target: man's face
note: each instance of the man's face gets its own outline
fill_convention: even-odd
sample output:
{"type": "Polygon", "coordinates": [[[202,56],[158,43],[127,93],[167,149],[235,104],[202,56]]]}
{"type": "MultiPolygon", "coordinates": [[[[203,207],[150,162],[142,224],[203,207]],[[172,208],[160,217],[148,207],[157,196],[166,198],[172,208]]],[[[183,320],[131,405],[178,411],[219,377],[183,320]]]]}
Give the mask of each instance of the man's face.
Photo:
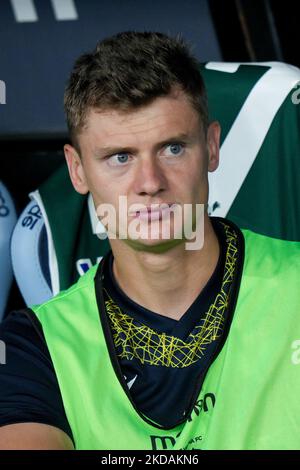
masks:
{"type": "Polygon", "coordinates": [[[87,120],[87,125],[78,138],[81,151],[81,159],[71,145],[65,145],[65,153],[71,178],[75,189],[82,194],[91,192],[96,209],[102,204],[110,204],[115,208],[117,216],[117,234],[119,215],[123,228],[126,221],[139,229],[141,236],[134,242],[130,234],[125,242],[137,249],[163,249],[179,243],[175,238],[175,228],[176,208],[189,204],[206,204],[208,199],[208,171],[213,171],[218,167],[219,127],[217,123],[211,123],[206,138],[200,122],[199,116],[184,93],[179,90],[167,96],[155,99],[152,103],[136,110],[127,112],[116,110],[99,111],[94,109],[90,111],[87,120]],[[152,204],[167,204],[165,210],[156,212],[147,210],[152,204]],[[162,234],[162,224],[164,220],[169,227],[170,239],[166,240],[162,234]],[[127,209],[120,212],[119,203],[119,196],[126,196],[127,209]],[[132,205],[139,203],[144,205],[146,210],[136,210],[132,205]],[[168,210],[171,205],[175,212],[168,210]]]}

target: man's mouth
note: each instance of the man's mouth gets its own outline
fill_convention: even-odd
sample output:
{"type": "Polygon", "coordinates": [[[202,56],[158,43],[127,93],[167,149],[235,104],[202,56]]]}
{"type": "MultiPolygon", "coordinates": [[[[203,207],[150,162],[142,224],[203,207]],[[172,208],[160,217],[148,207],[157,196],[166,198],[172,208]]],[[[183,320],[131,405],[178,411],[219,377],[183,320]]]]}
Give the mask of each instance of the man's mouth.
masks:
{"type": "Polygon", "coordinates": [[[170,215],[171,211],[176,205],[175,203],[163,203],[161,204],[153,204],[135,212],[133,215],[134,218],[139,218],[140,220],[151,221],[155,221],[160,220],[165,217],[170,215]]]}

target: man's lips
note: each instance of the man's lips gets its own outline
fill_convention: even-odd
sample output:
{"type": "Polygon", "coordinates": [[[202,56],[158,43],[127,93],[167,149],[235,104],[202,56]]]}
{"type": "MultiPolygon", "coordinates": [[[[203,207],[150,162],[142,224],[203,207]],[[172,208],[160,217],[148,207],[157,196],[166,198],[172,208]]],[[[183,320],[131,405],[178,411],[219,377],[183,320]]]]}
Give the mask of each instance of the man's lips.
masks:
{"type": "Polygon", "coordinates": [[[153,204],[152,206],[148,206],[145,208],[137,211],[131,214],[134,218],[138,218],[141,220],[151,221],[160,220],[165,216],[171,212],[170,208],[175,208],[173,207],[177,204],[172,203],[164,203],[160,204],[153,204]]]}

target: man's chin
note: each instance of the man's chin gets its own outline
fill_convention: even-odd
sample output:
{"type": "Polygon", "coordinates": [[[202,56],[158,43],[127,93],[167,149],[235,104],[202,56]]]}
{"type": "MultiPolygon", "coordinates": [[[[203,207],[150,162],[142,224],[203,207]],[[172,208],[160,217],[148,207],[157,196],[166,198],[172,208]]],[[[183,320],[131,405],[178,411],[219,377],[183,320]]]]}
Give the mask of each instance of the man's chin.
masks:
{"type": "Polygon", "coordinates": [[[129,238],[122,241],[136,251],[140,251],[152,253],[157,253],[157,254],[166,252],[175,247],[183,243],[183,239],[161,239],[163,240],[155,239],[140,239],[134,240],[129,238]]]}

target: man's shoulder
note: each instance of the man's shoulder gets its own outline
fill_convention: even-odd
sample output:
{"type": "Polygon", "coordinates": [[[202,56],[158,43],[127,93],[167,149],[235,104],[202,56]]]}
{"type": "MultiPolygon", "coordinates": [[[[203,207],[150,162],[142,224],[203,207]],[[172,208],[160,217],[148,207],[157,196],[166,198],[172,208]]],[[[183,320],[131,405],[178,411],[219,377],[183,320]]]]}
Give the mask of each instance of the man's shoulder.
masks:
{"type": "Polygon", "coordinates": [[[64,306],[71,305],[79,300],[79,298],[86,299],[94,293],[94,279],[98,268],[98,264],[93,266],[72,285],[67,289],[62,291],[58,294],[44,303],[39,305],[35,305],[31,306],[31,310],[38,316],[49,310],[53,310],[64,306]]]}
{"type": "Polygon", "coordinates": [[[300,242],[294,241],[284,240],[267,236],[247,229],[241,229],[245,240],[245,261],[249,269],[253,270],[258,269],[261,273],[263,272],[272,274],[274,277],[288,274],[292,272],[299,275],[300,269],[300,242]]]}
{"type": "Polygon", "coordinates": [[[275,247],[279,252],[283,251],[288,253],[299,253],[300,249],[300,242],[296,241],[286,240],[278,238],[275,238],[265,234],[259,233],[249,229],[240,229],[244,236],[245,242],[249,245],[257,244],[258,248],[266,250],[273,250],[275,247]]]}
{"type": "Polygon", "coordinates": [[[240,242],[237,249],[242,250],[241,256],[244,258],[244,264],[243,275],[249,275],[253,277],[274,278],[282,279],[289,276],[295,279],[299,276],[300,268],[300,241],[291,241],[272,237],[247,228],[240,228],[235,223],[228,219],[220,218],[215,219],[230,229],[230,233],[235,233],[240,242]]]}

